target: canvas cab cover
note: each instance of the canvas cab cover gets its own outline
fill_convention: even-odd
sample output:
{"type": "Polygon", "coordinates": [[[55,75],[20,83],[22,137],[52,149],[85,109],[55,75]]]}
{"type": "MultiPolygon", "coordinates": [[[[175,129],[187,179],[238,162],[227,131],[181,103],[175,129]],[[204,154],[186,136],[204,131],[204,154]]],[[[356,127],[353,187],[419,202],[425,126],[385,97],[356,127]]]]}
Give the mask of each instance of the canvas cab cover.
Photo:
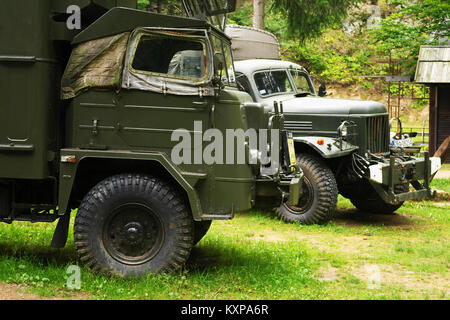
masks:
{"type": "Polygon", "coordinates": [[[199,29],[186,29],[166,30],[158,28],[139,28],[130,32],[126,32],[77,44],[73,50],[62,79],[62,99],[70,99],[89,89],[105,89],[110,90],[131,89],[156,92],[164,94],[214,96],[214,89],[212,84],[213,72],[212,49],[205,30],[199,29]]]}
{"type": "Polygon", "coordinates": [[[189,18],[174,17],[122,8],[115,8],[106,13],[98,22],[80,34],[73,42],[74,46],[62,80],[62,99],[70,99],[91,88],[112,90],[129,89],[146,90],[166,94],[211,96],[215,94],[212,83],[213,75],[213,50],[207,34],[208,24],[205,20],[213,20],[218,27],[224,28],[227,14],[235,9],[236,0],[184,0],[184,5],[189,18]],[[122,21],[114,28],[104,28],[119,19],[122,21]],[[135,29],[139,25],[149,26],[135,29]]]}

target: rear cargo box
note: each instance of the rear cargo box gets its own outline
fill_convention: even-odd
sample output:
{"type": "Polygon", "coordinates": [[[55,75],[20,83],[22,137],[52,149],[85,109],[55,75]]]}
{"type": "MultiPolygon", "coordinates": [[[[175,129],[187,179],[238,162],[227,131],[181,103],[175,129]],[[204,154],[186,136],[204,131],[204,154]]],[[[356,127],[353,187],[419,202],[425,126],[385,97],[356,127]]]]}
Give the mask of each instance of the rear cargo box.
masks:
{"type": "Polygon", "coordinates": [[[59,96],[60,80],[70,48],[70,42],[80,30],[68,30],[66,26],[67,7],[74,4],[78,5],[82,11],[82,28],[87,26],[114,6],[124,6],[136,8],[136,0],[2,0],[0,14],[0,178],[35,179],[43,179],[54,174],[49,168],[49,163],[55,156],[57,149],[56,141],[58,134],[60,105],[59,96]]]}

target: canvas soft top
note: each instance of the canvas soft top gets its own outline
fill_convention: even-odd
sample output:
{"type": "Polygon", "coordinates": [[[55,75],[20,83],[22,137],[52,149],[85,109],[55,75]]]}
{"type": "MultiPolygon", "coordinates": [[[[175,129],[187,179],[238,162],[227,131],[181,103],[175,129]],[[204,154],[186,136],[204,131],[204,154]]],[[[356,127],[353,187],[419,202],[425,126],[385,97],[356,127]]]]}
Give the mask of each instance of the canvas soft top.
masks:
{"type": "MultiPolygon", "coordinates": [[[[164,30],[160,28],[138,28],[130,32],[125,32],[107,37],[86,41],[76,45],[73,50],[62,79],[61,99],[70,99],[89,89],[107,89],[112,90],[133,89],[156,92],[165,94],[210,96],[214,95],[214,89],[212,85],[213,72],[212,49],[206,40],[207,34],[205,30],[187,29],[175,29],[164,30]],[[158,36],[181,37],[204,42],[207,73],[204,79],[197,80],[174,78],[163,74],[138,72],[130,68],[140,36],[144,34],[158,36]]],[[[176,66],[179,56],[174,56],[173,65],[176,66]]],[[[189,51],[184,54],[195,54],[189,51]]]]}
{"type": "Polygon", "coordinates": [[[266,31],[250,27],[235,25],[226,25],[225,32],[232,40],[232,48],[235,61],[254,59],[269,59],[280,60],[281,58],[279,43],[275,35],[266,31]]]}
{"type": "Polygon", "coordinates": [[[131,32],[131,31],[141,27],[179,28],[207,28],[212,26],[207,21],[198,19],[174,16],[152,13],[139,10],[118,7],[110,10],[101,17],[95,22],[75,37],[72,43],[74,45],[93,40],[107,37],[126,32],[131,32]]]}

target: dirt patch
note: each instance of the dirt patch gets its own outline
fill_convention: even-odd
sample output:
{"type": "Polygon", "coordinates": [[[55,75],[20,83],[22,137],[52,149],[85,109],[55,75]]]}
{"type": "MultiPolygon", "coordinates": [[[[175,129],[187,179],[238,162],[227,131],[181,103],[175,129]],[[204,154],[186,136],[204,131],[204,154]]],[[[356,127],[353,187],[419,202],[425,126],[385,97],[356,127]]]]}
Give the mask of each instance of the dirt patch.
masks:
{"type": "Polygon", "coordinates": [[[333,281],[338,279],[339,277],[338,273],[338,269],[333,267],[329,264],[325,267],[323,267],[319,269],[317,273],[318,275],[316,279],[320,281],[333,281]]]}
{"type": "Polygon", "coordinates": [[[407,291],[420,293],[425,292],[434,293],[442,298],[445,298],[449,296],[450,283],[449,278],[438,274],[426,273],[419,273],[410,271],[404,267],[397,265],[385,265],[381,264],[371,265],[367,264],[360,266],[351,268],[349,272],[361,280],[368,282],[368,287],[373,286],[375,290],[378,286],[391,285],[405,287],[407,291]]]}
{"type": "Polygon", "coordinates": [[[449,278],[440,274],[428,273],[420,273],[411,271],[404,267],[399,265],[371,264],[365,264],[357,266],[344,266],[339,269],[335,268],[329,264],[318,269],[316,279],[320,281],[337,281],[350,275],[359,279],[362,283],[366,283],[368,290],[377,290],[392,286],[404,288],[404,293],[427,294],[430,298],[447,299],[450,294],[450,283],[449,278]]]}
{"type": "Polygon", "coordinates": [[[89,298],[89,295],[84,293],[78,293],[69,297],[42,297],[38,295],[27,292],[27,288],[19,285],[6,283],[0,283],[0,300],[85,300],[89,298]]]}
{"type": "Polygon", "coordinates": [[[269,242],[278,242],[287,241],[290,239],[284,234],[273,231],[265,231],[264,234],[258,234],[253,236],[252,238],[256,240],[259,240],[269,242]]]}
{"type": "Polygon", "coordinates": [[[17,285],[0,283],[0,300],[39,300],[41,299],[37,296],[33,294],[26,293],[24,288],[17,285]]]}

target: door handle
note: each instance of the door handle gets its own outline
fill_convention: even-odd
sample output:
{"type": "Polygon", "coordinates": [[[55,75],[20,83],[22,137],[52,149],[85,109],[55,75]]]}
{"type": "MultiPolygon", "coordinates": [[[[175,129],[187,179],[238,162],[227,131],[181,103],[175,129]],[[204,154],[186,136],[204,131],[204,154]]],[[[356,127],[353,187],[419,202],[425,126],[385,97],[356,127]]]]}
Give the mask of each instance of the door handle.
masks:
{"type": "Polygon", "coordinates": [[[208,102],[206,101],[193,101],[193,104],[196,105],[203,105],[201,106],[207,105],[208,102]]]}

